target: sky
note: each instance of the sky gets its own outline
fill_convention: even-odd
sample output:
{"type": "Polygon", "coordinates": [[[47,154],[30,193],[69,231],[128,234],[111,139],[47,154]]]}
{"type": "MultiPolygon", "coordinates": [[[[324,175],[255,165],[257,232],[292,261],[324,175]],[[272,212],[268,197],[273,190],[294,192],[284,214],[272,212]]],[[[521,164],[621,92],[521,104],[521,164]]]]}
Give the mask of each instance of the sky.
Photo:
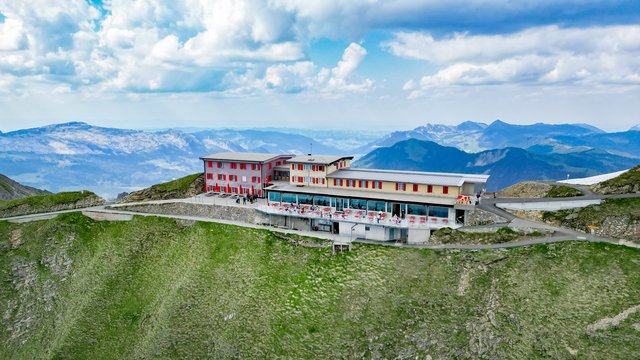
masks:
{"type": "Polygon", "coordinates": [[[291,127],[311,129],[403,130],[430,123],[456,124],[468,120],[490,123],[497,118],[512,123],[587,123],[609,131],[623,131],[640,123],[640,1],[606,0],[386,0],[262,0],[92,0],[0,0],[0,132],[70,121],[83,121],[96,125],[126,128],[198,127],[291,127]]]}

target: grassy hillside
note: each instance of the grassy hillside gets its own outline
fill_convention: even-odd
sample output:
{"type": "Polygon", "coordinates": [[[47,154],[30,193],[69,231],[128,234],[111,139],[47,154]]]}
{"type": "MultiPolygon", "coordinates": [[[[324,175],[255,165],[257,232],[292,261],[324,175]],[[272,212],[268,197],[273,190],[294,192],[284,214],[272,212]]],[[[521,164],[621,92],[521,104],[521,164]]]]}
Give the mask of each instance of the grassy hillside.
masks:
{"type": "Polygon", "coordinates": [[[633,313],[617,325],[598,330],[588,326],[640,304],[640,250],[610,245],[573,242],[500,251],[437,251],[356,245],[351,253],[332,256],[330,249],[295,246],[264,231],[209,223],[178,223],[169,219],[136,217],[132,222],[96,222],[78,214],[68,214],[53,220],[26,224],[0,223],[0,312],[4,315],[0,334],[0,357],[16,359],[49,358],[361,358],[383,357],[484,358],[632,358],[640,352],[640,312],[633,313]]]}
{"type": "Polygon", "coordinates": [[[74,208],[76,204],[83,204],[89,201],[93,203],[101,202],[103,201],[92,192],[88,191],[76,191],[74,192],[62,192],[54,194],[37,195],[5,201],[0,201],[0,217],[7,216],[52,211],[70,208],[74,208]]]}
{"type": "Polygon", "coordinates": [[[543,196],[546,198],[557,198],[572,197],[581,196],[584,194],[580,190],[564,185],[551,185],[551,189],[543,196]]]}
{"type": "Polygon", "coordinates": [[[148,188],[139,191],[133,192],[124,197],[125,202],[169,199],[190,197],[203,192],[204,180],[204,175],[201,173],[195,173],[178,179],[163,183],[154,185],[148,188]]]}
{"type": "Polygon", "coordinates": [[[639,165],[616,177],[594,185],[592,189],[596,192],[604,194],[613,194],[636,193],[640,193],[640,165],[639,165]]]}

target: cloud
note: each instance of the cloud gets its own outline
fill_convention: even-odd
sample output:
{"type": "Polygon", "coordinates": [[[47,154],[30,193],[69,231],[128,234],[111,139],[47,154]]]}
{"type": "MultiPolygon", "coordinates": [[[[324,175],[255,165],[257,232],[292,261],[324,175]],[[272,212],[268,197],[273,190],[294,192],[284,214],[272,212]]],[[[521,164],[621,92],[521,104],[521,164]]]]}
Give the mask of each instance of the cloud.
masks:
{"type": "Polygon", "coordinates": [[[504,35],[480,35],[458,34],[440,39],[425,33],[397,33],[392,40],[383,45],[389,52],[400,57],[423,60],[437,66],[436,72],[421,78],[418,84],[414,81],[405,84],[404,89],[411,92],[411,97],[417,97],[428,93],[428,89],[436,87],[509,84],[548,85],[568,85],[577,84],[597,86],[602,85],[640,85],[640,25],[583,28],[579,29],[554,26],[541,27],[504,35]]]}
{"type": "Polygon", "coordinates": [[[256,69],[240,74],[233,74],[227,77],[228,82],[234,84],[233,88],[239,89],[243,92],[251,92],[260,91],[267,92],[271,91],[285,93],[297,93],[305,91],[310,91],[317,93],[363,92],[372,89],[374,81],[366,78],[362,79],[356,77],[355,72],[367,53],[365,48],[356,43],[351,43],[344,51],[340,61],[332,68],[319,68],[311,61],[300,61],[289,64],[279,64],[268,66],[262,73],[256,69]]]}

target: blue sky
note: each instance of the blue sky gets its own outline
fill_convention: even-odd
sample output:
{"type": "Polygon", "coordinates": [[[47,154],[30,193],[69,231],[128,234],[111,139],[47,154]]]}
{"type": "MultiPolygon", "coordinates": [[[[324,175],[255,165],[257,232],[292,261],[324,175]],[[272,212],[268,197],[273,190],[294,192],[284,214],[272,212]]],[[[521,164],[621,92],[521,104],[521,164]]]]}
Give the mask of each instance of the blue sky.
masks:
{"type": "Polygon", "coordinates": [[[626,130],[640,121],[640,1],[537,0],[432,0],[422,1],[328,0],[318,1],[284,0],[259,1],[247,0],[126,0],[96,1],[0,0],[0,131],[7,131],[65,121],[84,121],[98,125],[133,128],[184,127],[266,127],[408,129],[430,122],[453,124],[468,120],[490,122],[497,118],[514,123],[552,122],[585,122],[610,131],[626,130]]]}

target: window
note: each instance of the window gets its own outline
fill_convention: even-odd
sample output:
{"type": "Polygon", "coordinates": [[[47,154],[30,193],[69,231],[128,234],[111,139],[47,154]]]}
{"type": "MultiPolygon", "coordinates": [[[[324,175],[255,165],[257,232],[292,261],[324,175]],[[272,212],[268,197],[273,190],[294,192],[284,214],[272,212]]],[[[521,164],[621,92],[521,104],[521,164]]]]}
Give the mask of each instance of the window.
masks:
{"type": "Polygon", "coordinates": [[[232,163],[234,162],[230,163],[231,165],[231,169],[237,169],[237,163],[232,163]]]}
{"type": "Polygon", "coordinates": [[[256,177],[251,177],[251,182],[254,183],[256,182],[256,177]]]}
{"type": "Polygon", "coordinates": [[[304,167],[303,164],[298,164],[298,170],[301,170],[299,171],[303,170],[304,167]]]}
{"type": "Polygon", "coordinates": [[[427,187],[427,191],[428,193],[432,193],[433,192],[433,188],[432,185],[428,185],[427,187]]]}
{"type": "Polygon", "coordinates": [[[323,206],[330,206],[331,204],[331,197],[321,196],[315,196],[314,199],[314,205],[323,206]]]}
{"type": "Polygon", "coordinates": [[[420,215],[422,216],[427,214],[427,208],[425,205],[411,204],[407,204],[407,213],[413,215],[420,215]]]}
{"type": "Polygon", "coordinates": [[[281,197],[279,196],[282,195],[278,192],[269,192],[268,194],[268,198],[270,202],[280,202],[281,197]]]}
{"type": "Polygon", "coordinates": [[[370,201],[372,200],[368,201],[368,205],[367,209],[370,211],[379,211],[384,212],[386,211],[385,206],[386,208],[386,203],[383,201],[370,201]]]}
{"type": "Polygon", "coordinates": [[[367,207],[367,201],[362,199],[349,199],[349,207],[353,209],[358,209],[365,210],[367,207]]]}
{"type": "Polygon", "coordinates": [[[296,203],[296,194],[286,193],[282,193],[282,202],[292,203],[296,203]]]}
{"type": "Polygon", "coordinates": [[[295,164],[291,164],[291,170],[295,170],[295,164]]]}
{"type": "Polygon", "coordinates": [[[273,163],[269,163],[268,165],[268,169],[272,169],[273,165],[273,163]]]}
{"type": "Polygon", "coordinates": [[[256,164],[251,164],[251,170],[255,170],[256,168],[256,164]]]}
{"type": "Polygon", "coordinates": [[[208,180],[212,180],[213,178],[213,174],[209,173],[207,173],[206,177],[208,180]]]}
{"type": "Polygon", "coordinates": [[[396,183],[396,190],[401,191],[406,191],[406,184],[402,183],[396,183]]]}
{"type": "Polygon", "coordinates": [[[240,163],[240,169],[242,170],[246,170],[246,164],[244,163],[240,163]]]}
{"type": "Polygon", "coordinates": [[[319,167],[319,171],[325,171],[325,166],[324,165],[320,165],[319,167]]]}
{"type": "Polygon", "coordinates": [[[443,194],[448,194],[449,187],[447,186],[443,186],[443,194]]]}
{"type": "Polygon", "coordinates": [[[449,209],[447,207],[429,206],[428,210],[429,216],[433,217],[448,218],[449,209]]]}
{"type": "Polygon", "coordinates": [[[280,161],[276,161],[276,166],[282,165],[281,164],[281,162],[280,161]]]}
{"type": "Polygon", "coordinates": [[[222,174],[218,174],[218,180],[226,180],[226,175],[222,174]]]}
{"type": "Polygon", "coordinates": [[[222,168],[222,162],[217,162],[217,168],[222,168]]]}
{"type": "Polygon", "coordinates": [[[309,205],[313,203],[313,197],[312,195],[298,194],[298,203],[301,204],[309,204],[309,205]]]}
{"type": "Polygon", "coordinates": [[[244,182],[248,181],[247,180],[246,176],[242,176],[242,181],[244,182]]]}
{"type": "Polygon", "coordinates": [[[213,164],[210,160],[209,162],[208,160],[207,165],[209,168],[212,168],[213,164]]]}
{"type": "Polygon", "coordinates": [[[414,192],[418,192],[418,184],[413,184],[413,190],[414,192]]]}

